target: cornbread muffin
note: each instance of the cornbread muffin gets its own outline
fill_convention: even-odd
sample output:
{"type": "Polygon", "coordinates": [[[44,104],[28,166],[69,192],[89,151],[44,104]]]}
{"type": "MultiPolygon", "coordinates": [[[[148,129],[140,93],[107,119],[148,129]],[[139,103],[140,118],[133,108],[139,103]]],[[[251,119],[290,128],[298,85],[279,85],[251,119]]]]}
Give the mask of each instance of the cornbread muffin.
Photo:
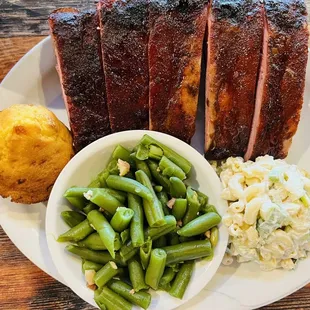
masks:
{"type": "Polygon", "coordinates": [[[10,197],[13,202],[29,204],[47,200],[51,191],[53,184],[61,171],[74,154],[72,144],[72,139],[69,130],[58,120],[54,114],[43,106],[23,105],[12,105],[12,106],[0,112],[0,195],[5,198],[10,197]]]}

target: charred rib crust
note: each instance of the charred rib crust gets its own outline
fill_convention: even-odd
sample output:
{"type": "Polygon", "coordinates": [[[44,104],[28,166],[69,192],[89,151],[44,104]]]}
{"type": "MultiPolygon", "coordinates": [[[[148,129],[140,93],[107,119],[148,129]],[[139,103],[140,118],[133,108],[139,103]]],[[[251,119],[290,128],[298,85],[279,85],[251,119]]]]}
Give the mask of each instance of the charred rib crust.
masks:
{"type": "Polygon", "coordinates": [[[250,135],[255,104],[255,91],[260,59],[263,29],[263,21],[262,6],[259,0],[213,0],[211,10],[212,25],[210,30],[208,48],[209,58],[207,78],[209,87],[206,94],[208,107],[207,113],[214,127],[214,133],[206,132],[206,142],[209,141],[210,145],[206,150],[206,159],[222,159],[232,156],[243,156],[247,148],[250,135]]]}
{"type": "Polygon", "coordinates": [[[139,0],[125,1],[117,0],[115,1],[101,1],[99,5],[101,24],[101,39],[103,59],[107,88],[107,95],[111,126],[113,132],[125,130],[142,129],[148,129],[149,125],[149,115],[148,94],[149,88],[148,65],[148,53],[147,49],[148,39],[148,8],[145,0],[139,0]]]}
{"type": "Polygon", "coordinates": [[[70,125],[73,135],[75,148],[77,151],[94,141],[110,133],[109,117],[106,103],[105,84],[101,61],[100,40],[98,28],[98,17],[95,10],[91,10],[80,12],[77,10],[68,8],[57,10],[50,15],[49,20],[52,36],[54,40],[58,62],[59,72],[61,75],[62,85],[69,115],[70,125]]]}
{"type": "Polygon", "coordinates": [[[200,66],[202,54],[202,44],[206,26],[207,14],[207,0],[184,0],[180,1],[176,0],[160,1],[152,0],[150,3],[150,28],[149,53],[150,81],[150,129],[164,132],[177,137],[187,142],[189,142],[195,131],[195,121],[199,89],[200,77],[200,66]]]}

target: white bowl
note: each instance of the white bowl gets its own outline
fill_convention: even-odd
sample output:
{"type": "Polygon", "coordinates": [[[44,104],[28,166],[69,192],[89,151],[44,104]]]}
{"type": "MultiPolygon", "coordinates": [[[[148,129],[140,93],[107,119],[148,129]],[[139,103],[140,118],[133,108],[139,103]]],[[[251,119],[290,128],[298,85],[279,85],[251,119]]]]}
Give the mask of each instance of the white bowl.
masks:
{"type": "MultiPolygon", "coordinates": [[[[193,187],[200,190],[208,195],[211,203],[215,205],[222,216],[227,208],[226,202],[219,197],[222,189],[219,179],[213,169],[205,159],[194,148],[178,139],[162,133],[142,130],[128,131],[113,134],[96,141],[82,150],[68,163],[59,176],[52,190],[48,203],[46,219],[46,235],[49,249],[54,263],[59,273],[67,285],[79,296],[91,305],[98,307],[93,299],[94,295],[93,291],[86,287],[85,279],[81,267],[81,259],[72,255],[65,250],[66,243],[58,243],[56,240],[58,236],[68,230],[68,226],[63,222],[60,216],[61,211],[70,210],[69,204],[63,197],[65,190],[72,186],[87,186],[92,179],[101,171],[105,168],[116,145],[120,144],[125,147],[130,148],[135,146],[144,134],[148,134],[169,147],[190,161],[193,165],[190,177],[187,181],[193,187]]],[[[154,310],[156,309],[167,310],[173,309],[186,302],[200,292],[207,284],[216,272],[222,260],[227,245],[228,237],[227,231],[222,224],[219,227],[219,242],[215,250],[213,261],[199,261],[196,265],[193,275],[184,297],[182,300],[177,299],[162,291],[150,291],[152,295],[152,302],[149,309],[154,310]]]]}

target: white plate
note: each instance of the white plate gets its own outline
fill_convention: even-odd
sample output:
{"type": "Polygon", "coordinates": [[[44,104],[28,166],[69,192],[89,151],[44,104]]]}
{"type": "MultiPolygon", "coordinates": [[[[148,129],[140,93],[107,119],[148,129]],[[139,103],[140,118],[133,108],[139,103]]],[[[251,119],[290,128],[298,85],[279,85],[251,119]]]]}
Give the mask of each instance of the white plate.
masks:
{"type": "MultiPolygon", "coordinates": [[[[157,132],[151,132],[144,130],[137,130],[133,131],[126,131],[113,134],[98,140],[78,153],[68,164],[63,170],[57,180],[54,186],[48,203],[46,223],[46,233],[48,245],[52,258],[56,266],[58,271],[68,285],[75,293],[86,301],[96,306],[93,298],[95,293],[86,287],[84,275],[81,270],[81,259],[73,256],[65,251],[65,243],[60,244],[55,240],[58,236],[68,230],[67,225],[59,218],[62,211],[69,210],[68,203],[63,196],[64,191],[72,186],[87,186],[96,176],[101,171],[106,167],[115,146],[119,144],[127,148],[132,149],[140,141],[144,134],[149,134],[155,139],[166,145],[169,145],[172,149],[185,158],[190,159],[193,165],[190,176],[187,180],[188,184],[208,194],[210,203],[216,205],[220,214],[224,216],[227,206],[227,202],[220,198],[222,187],[220,181],[214,170],[198,152],[187,144],[175,138],[165,134],[157,132]]],[[[162,291],[150,291],[152,295],[152,302],[148,310],[163,309],[167,310],[174,309],[181,305],[195,296],[207,285],[216,272],[220,265],[226,249],[228,240],[228,235],[226,227],[222,223],[219,227],[219,242],[215,250],[213,259],[210,261],[202,260],[197,263],[191,280],[184,296],[182,300],[177,299],[162,291]]]]}
{"type": "MultiPolygon", "coordinates": [[[[209,308],[224,310],[257,308],[275,301],[288,295],[310,282],[310,258],[299,263],[296,271],[290,272],[278,270],[270,272],[261,272],[256,265],[250,264],[235,265],[230,267],[220,267],[217,273],[212,280],[200,294],[188,303],[179,308],[183,310],[197,310],[209,308]]],[[[68,125],[68,120],[61,95],[61,91],[55,67],[55,60],[51,40],[47,38],[39,44],[26,55],[21,60],[8,75],[0,86],[0,110],[16,103],[29,103],[46,106],[54,112],[59,119],[68,125]]],[[[17,247],[36,265],[59,281],[63,282],[52,262],[48,250],[45,235],[45,204],[40,204],[32,206],[13,204],[3,198],[0,202],[0,224],[17,247]]],[[[310,171],[310,63],[307,69],[307,76],[305,96],[305,102],[302,113],[302,117],[298,132],[294,139],[288,159],[289,163],[294,163],[310,171]]],[[[199,113],[199,129],[204,128],[201,119],[203,114],[199,113]]],[[[200,137],[196,136],[193,143],[201,151],[201,145],[196,144],[200,137]]]]}

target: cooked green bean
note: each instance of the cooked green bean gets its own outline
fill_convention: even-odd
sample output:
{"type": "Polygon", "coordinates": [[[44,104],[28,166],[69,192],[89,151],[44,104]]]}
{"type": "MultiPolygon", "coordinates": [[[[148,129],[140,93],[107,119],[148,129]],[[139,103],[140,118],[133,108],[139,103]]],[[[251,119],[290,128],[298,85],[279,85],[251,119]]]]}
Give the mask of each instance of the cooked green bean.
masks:
{"type": "Polygon", "coordinates": [[[90,226],[90,222],[86,219],[84,221],[73,227],[69,230],[58,237],[57,241],[60,242],[75,242],[79,241],[83,239],[92,233],[95,230],[90,226]]]}
{"type": "Polygon", "coordinates": [[[148,200],[152,200],[153,197],[152,194],[147,187],[146,187],[140,183],[132,179],[124,177],[116,176],[109,176],[106,181],[107,181],[107,185],[111,188],[119,190],[137,195],[144,199],[148,200]]]}
{"type": "Polygon", "coordinates": [[[134,247],[131,241],[127,244],[122,246],[120,250],[120,254],[124,261],[127,261],[133,257],[138,253],[139,249],[134,247]]]}
{"type": "Polygon", "coordinates": [[[183,219],[183,224],[185,225],[194,219],[198,216],[198,212],[200,207],[200,204],[198,198],[198,194],[189,187],[188,186],[186,194],[187,204],[187,211],[183,219]]]}
{"type": "Polygon", "coordinates": [[[143,145],[144,144],[139,144],[136,151],[136,158],[139,160],[143,160],[141,161],[148,159],[148,156],[149,152],[148,148],[143,145]]]}
{"type": "Polygon", "coordinates": [[[92,210],[87,216],[87,217],[89,221],[94,227],[98,233],[102,241],[113,258],[115,257],[115,244],[116,234],[115,232],[107,220],[102,213],[96,210],[92,210]]]}
{"type": "Polygon", "coordinates": [[[116,212],[112,218],[112,219],[110,223],[112,227],[115,231],[120,232],[124,231],[129,225],[134,215],[134,211],[128,208],[123,207],[119,207],[116,211],[116,212]]]}
{"type": "Polygon", "coordinates": [[[152,249],[152,241],[153,240],[149,239],[140,247],[140,258],[142,266],[144,270],[146,269],[149,263],[151,253],[152,249]]]}
{"type": "Polygon", "coordinates": [[[148,285],[145,282],[145,277],[143,269],[141,263],[136,259],[133,258],[128,261],[128,267],[130,280],[135,291],[138,292],[141,290],[146,289],[148,289],[148,285]]]}
{"type": "Polygon", "coordinates": [[[189,237],[179,236],[179,243],[183,243],[197,240],[197,237],[189,237]]]}
{"type": "Polygon", "coordinates": [[[153,248],[161,248],[167,246],[167,241],[165,236],[163,236],[165,235],[161,236],[154,241],[153,244],[153,248]]]}
{"type": "Polygon", "coordinates": [[[210,241],[213,248],[215,248],[218,243],[219,235],[219,231],[217,227],[213,227],[211,230],[210,241]]]}
{"type": "MultiPolygon", "coordinates": [[[[78,242],[77,241],[78,246],[85,247],[92,250],[107,250],[107,249],[98,233],[96,232],[93,233],[84,239],[78,242]]],[[[113,242],[115,242],[114,246],[116,251],[120,249],[122,245],[119,234],[116,234],[115,241],[113,242]]]]}
{"type": "Polygon", "coordinates": [[[132,304],[130,303],[122,297],[107,287],[103,287],[100,294],[95,296],[95,300],[98,305],[103,304],[105,305],[108,310],[131,310],[132,308],[132,304]]]}
{"type": "Polygon", "coordinates": [[[201,207],[207,205],[209,200],[209,197],[203,193],[197,190],[194,190],[197,192],[199,201],[201,206],[201,207]]]}
{"type": "Polygon", "coordinates": [[[152,179],[152,177],[151,172],[146,162],[144,161],[140,161],[142,160],[135,159],[136,167],[137,170],[141,170],[145,172],[149,178],[151,181],[152,179]]]}
{"type": "Polygon", "coordinates": [[[177,177],[170,177],[169,182],[170,180],[170,193],[172,197],[177,198],[185,198],[186,196],[186,187],[182,180],[177,177]]]}
{"type": "Polygon", "coordinates": [[[206,213],[213,212],[219,214],[217,210],[214,205],[208,204],[204,206],[201,206],[200,208],[200,212],[202,213],[206,213]]]}
{"type": "Polygon", "coordinates": [[[116,253],[114,260],[111,255],[110,255],[108,251],[96,251],[81,247],[72,245],[68,245],[67,247],[66,245],[66,250],[76,255],[77,255],[86,260],[101,264],[105,264],[110,261],[114,261],[117,265],[121,266],[125,266],[126,265],[119,253],[116,253]]]}
{"type": "Polygon", "coordinates": [[[179,230],[176,232],[181,236],[190,237],[199,235],[206,232],[207,231],[213,227],[217,226],[220,222],[221,218],[217,213],[211,212],[203,215],[191,221],[184,226],[179,230]]]}
{"type": "Polygon", "coordinates": [[[162,205],[163,211],[165,215],[170,215],[170,211],[168,207],[167,206],[168,200],[169,202],[168,196],[166,192],[162,191],[162,192],[157,193],[157,196],[162,205]]]}
{"type": "Polygon", "coordinates": [[[172,268],[168,267],[165,270],[163,275],[159,283],[159,286],[162,287],[170,283],[174,278],[176,274],[176,273],[172,268]]]}
{"type": "Polygon", "coordinates": [[[86,214],[87,214],[91,211],[94,210],[98,210],[98,206],[94,204],[91,202],[87,204],[86,207],[83,208],[83,212],[86,214]]]}
{"type": "Polygon", "coordinates": [[[170,242],[170,245],[175,245],[180,243],[179,239],[179,235],[175,232],[171,232],[173,233],[170,233],[168,238],[170,242]]]}
{"type": "Polygon", "coordinates": [[[177,263],[189,260],[192,260],[208,256],[212,253],[212,249],[211,244],[209,240],[201,240],[197,241],[193,241],[182,243],[175,245],[162,248],[166,251],[167,255],[166,265],[176,264],[177,263]]]}
{"type": "Polygon", "coordinates": [[[116,262],[110,261],[101,268],[96,274],[94,278],[94,281],[96,285],[100,288],[104,286],[107,283],[114,277],[119,273],[119,269],[115,263],[116,262]]]}
{"type": "Polygon", "coordinates": [[[63,211],[62,213],[61,211],[61,216],[65,223],[71,228],[75,227],[77,225],[86,219],[86,217],[82,214],[78,212],[74,211],[63,211]]]}
{"type": "Polygon", "coordinates": [[[99,296],[101,292],[101,290],[97,289],[96,289],[94,293],[94,299],[96,303],[99,307],[102,310],[108,310],[104,303],[103,303],[101,299],[99,301],[99,296]]]}
{"type": "Polygon", "coordinates": [[[154,191],[157,193],[159,193],[163,190],[163,186],[159,185],[155,185],[154,187],[154,191]]]}
{"type": "Polygon", "coordinates": [[[129,193],[128,196],[128,206],[134,213],[134,215],[130,224],[130,236],[134,247],[139,247],[143,245],[144,241],[144,233],[143,229],[144,223],[144,216],[143,212],[142,201],[140,197],[129,193]]]}
{"type": "Polygon", "coordinates": [[[117,145],[114,150],[112,154],[112,158],[116,160],[120,159],[124,161],[129,162],[131,161],[130,156],[130,151],[123,147],[124,146],[118,145],[117,145]]]}
{"type": "Polygon", "coordinates": [[[177,177],[182,180],[186,179],[186,175],[184,171],[178,166],[171,161],[165,156],[163,156],[160,161],[159,164],[159,166],[161,170],[163,175],[166,176],[173,177],[173,176],[177,177]]]}
{"type": "Polygon", "coordinates": [[[124,298],[130,302],[145,309],[147,309],[149,306],[151,302],[151,296],[149,293],[141,291],[132,293],[133,288],[129,285],[119,280],[111,280],[108,285],[108,287],[116,293],[124,298]]]}
{"type": "Polygon", "coordinates": [[[109,188],[103,188],[105,189],[100,189],[104,192],[112,196],[118,200],[120,202],[124,204],[126,200],[127,196],[127,193],[113,189],[109,188]]]}
{"type": "Polygon", "coordinates": [[[99,179],[97,178],[90,182],[89,185],[86,187],[93,188],[99,188],[101,187],[101,183],[99,179]]]}
{"type": "Polygon", "coordinates": [[[187,174],[190,172],[192,166],[190,162],[172,150],[168,147],[154,139],[148,135],[144,135],[140,142],[144,145],[148,146],[152,144],[155,145],[159,146],[163,151],[165,156],[170,160],[177,165],[187,174]]]}
{"type": "Polygon", "coordinates": [[[83,209],[87,203],[87,200],[82,196],[78,197],[74,196],[70,196],[70,193],[67,193],[67,190],[64,195],[65,198],[69,201],[72,206],[80,210],[84,210],[83,209]]]}
{"type": "Polygon", "coordinates": [[[189,261],[182,264],[182,265],[179,272],[177,274],[170,291],[169,290],[170,295],[180,299],[182,299],[190,281],[194,268],[194,261],[189,261]]]}
{"type": "Polygon", "coordinates": [[[145,228],[144,236],[145,234],[145,239],[150,238],[154,241],[160,237],[169,233],[176,229],[176,221],[175,217],[171,215],[168,215],[164,217],[164,225],[159,227],[148,227],[146,230],[145,228]]]}
{"type": "Polygon", "coordinates": [[[187,207],[187,201],[186,199],[178,198],[175,201],[175,202],[172,209],[172,213],[173,215],[176,219],[178,221],[182,219],[186,213],[187,207]]]}
{"type": "Polygon", "coordinates": [[[104,266],[101,264],[96,263],[91,261],[85,260],[83,263],[83,268],[84,272],[86,270],[93,270],[97,272],[99,270],[104,266]]]}
{"type": "Polygon", "coordinates": [[[107,168],[107,169],[110,175],[118,175],[119,173],[118,165],[117,164],[117,160],[115,159],[113,159],[108,163],[107,168]]]}
{"type": "Polygon", "coordinates": [[[147,285],[148,285],[155,290],[157,291],[160,280],[163,275],[165,268],[166,261],[167,255],[165,251],[161,249],[153,249],[151,253],[150,261],[146,271],[145,277],[145,281],[147,285]]]}
{"type": "Polygon", "coordinates": [[[170,189],[170,183],[169,179],[165,176],[162,175],[159,170],[159,164],[152,160],[147,160],[147,163],[149,168],[151,172],[152,177],[167,191],[171,190],[170,189]]]}
{"type": "Polygon", "coordinates": [[[165,291],[169,293],[169,292],[171,288],[171,284],[170,283],[166,284],[160,284],[159,282],[159,289],[165,291]]]}
{"type": "Polygon", "coordinates": [[[164,224],[165,222],[163,210],[161,204],[156,195],[154,191],[150,180],[147,176],[142,170],[139,170],[135,172],[136,179],[148,189],[152,195],[152,199],[148,200],[144,199],[143,201],[144,213],[150,227],[160,226],[164,224]]]}
{"type": "Polygon", "coordinates": [[[163,154],[163,150],[159,147],[155,145],[151,145],[153,144],[149,145],[149,152],[148,157],[152,159],[160,161],[161,157],[162,159],[163,154]]]}
{"type": "Polygon", "coordinates": [[[126,241],[128,241],[130,237],[130,233],[129,229],[124,229],[126,230],[122,231],[120,235],[122,243],[124,244],[128,242],[126,241]]]}

